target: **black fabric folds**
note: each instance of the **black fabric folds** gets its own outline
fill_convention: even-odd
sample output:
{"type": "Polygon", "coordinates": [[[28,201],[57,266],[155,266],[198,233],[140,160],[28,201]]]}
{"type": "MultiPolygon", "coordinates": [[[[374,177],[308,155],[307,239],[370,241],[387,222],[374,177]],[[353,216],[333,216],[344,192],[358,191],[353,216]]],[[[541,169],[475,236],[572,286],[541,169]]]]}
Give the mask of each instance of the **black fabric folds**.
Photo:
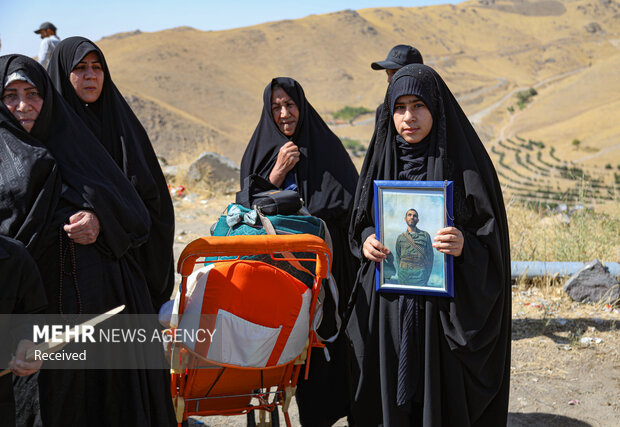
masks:
{"type": "MultiPolygon", "coordinates": [[[[6,367],[12,355],[4,352],[15,348],[21,338],[27,338],[23,336],[11,336],[11,326],[16,327],[21,325],[13,325],[6,314],[31,314],[43,311],[47,303],[40,275],[35,262],[25,248],[21,242],[0,235],[0,275],[4,278],[10,278],[10,280],[4,280],[0,289],[0,311],[3,315],[0,324],[0,336],[3,351],[0,355],[1,366],[6,367]]],[[[15,402],[13,392],[12,375],[6,375],[0,378],[0,415],[3,425],[10,426],[16,426],[15,402]]],[[[28,330],[30,334],[31,326],[28,330]]]]}
{"type": "MultiPolygon", "coordinates": [[[[346,150],[337,136],[333,133],[308,101],[300,84],[295,79],[280,77],[272,80],[265,89],[263,96],[264,104],[260,120],[244,154],[241,165],[241,186],[247,177],[255,173],[267,179],[275,163],[280,148],[291,139],[299,148],[300,159],[293,169],[300,194],[311,214],[325,220],[334,244],[332,273],[339,288],[339,312],[344,315],[357,267],[356,259],[349,252],[347,230],[358,174],[346,150]],[[272,86],[278,83],[296,104],[300,114],[294,134],[289,138],[280,131],[275,122],[271,110],[272,86]]],[[[349,413],[348,388],[347,383],[346,346],[341,335],[334,344],[328,345],[332,361],[326,361],[323,351],[312,351],[309,381],[300,379],[296,395],[302,424],[309,426],[328,426],[349,413]]],[[[333,326],[326,316],[334,308],[330,304],[330,297],[326,297],[325,314],[321,329],[333,330],[333,326]]]]}
{"type": "MultiPolygon", "coordinates": [[[[447,86],[434,70],[420,63],[404,67],[397,72],[388,88],[383,106],[362,170],[356,191],[353,216],[349,231],[353,251],[360,257],[361,263],[351,300],[352,311],[346,331],[354,350],[356,376],[354,380],[353,419],[360,425],[488,426],[506,424],[508,407],[511,319],[510,263],[508,229],[502,194],[494,167],[480,140],[447,86]],[[402,331],[400,327],[402,298],[397,295],[380,294],[375,291],[375,265],[361,254],[363,241],[374,231],[373,180],[399,180],[411,161],[404,162],[390,111],[395,95],[394,86],[412,87],[425,102],[433,115],[433,128],[428,138],[428,146],[421,158],[426,160],[426,180],[452,180],[455,184],[454,198],[455,224],[463,233],[465,242],[462,255],[454,263],[455,298],[418,297],[422,302],[423,322],[415,322],[419,338],[414,341],[423,342],[423,358],[417,362],[412,353],[408,362],[421,364],[410,372],[411,379],[421,372],[423,379],[418,391],[415,383],[403,394],[410,400],[397,405],[397,383],[402,331]]],[[[418,174],[413,172],[412,177],[419,180],[418,174]]]]}
{"type": "Polygon", "coordinates": [[[62,40],[54,51],[48,69],[55,87],[96,136],[133,185],[147,209],[152,223],[148,241],[136,249],[131,249],[131,254],[140,266],[148,282],[155,309],[169,299],[174,286],[173,240],[174,236],[174,210],[165,179],[147,133],[113,82],[103,53],[94,43],[84,37],[72,37],[62,40]],[[70,73],[83,58],[91,52],[95,52],[101,61],[104,74],[104,81],[101,95],[96,102],[88,105],[80,100],[70,82],[70,73]]]}
{"type": "MultiPolygon", "coordinates": [[[[128,252],[146,242],[151,224],[149,214],[134,187],[88,128],[56,90],[45,70],[32,59],[19,55],[0,56],[0,83],[10,73],[20,70],[36,85],[44,101],[39,115],[30,133],[25,131],[4,104],[0,102],[0,144],[2,148],[0,194],[0,233],[22,241],[37,263],[49,303],[47,311],[51,313],[69,313],[98,314],[122,304],[126,306],[124,313],[154,313],[147,283],[140,269],[128,252]],[[59,258],[62,243],[68,240],[61,226],[80,209],[94,212],[100,222],[100,232],[96,242],[88,245],[75,244],[68,262],[61,265],[59,258]],[[67,268],[74,269],[77,284],[70,275],[60,273],[67,268]]],[[[121,372],[102,370],[55,370],[45,369],[39,372],[41,415],[45,426],[86,425],[133,425],[174,426],[175,419],[169,393],[169,376],[165,371],[147,370],[126,370],[121,372]]],[[[5,90],[3,84],[0,88],[0,98],[5,90]]]]}

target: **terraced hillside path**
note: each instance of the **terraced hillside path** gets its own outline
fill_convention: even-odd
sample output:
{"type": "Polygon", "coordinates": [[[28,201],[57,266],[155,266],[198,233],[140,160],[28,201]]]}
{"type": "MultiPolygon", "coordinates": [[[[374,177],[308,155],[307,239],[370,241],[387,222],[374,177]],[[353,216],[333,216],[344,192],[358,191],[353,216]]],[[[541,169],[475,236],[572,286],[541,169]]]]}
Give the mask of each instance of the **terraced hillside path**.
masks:
{"type": "MultiPolygon", "coordinates": [[[[540,81],[529,87],[518,87],[509,92],[496,102],[480,111],[469,116],[469,120],[473,123],[478,124],[487,115],[496,109],[502,107],[505,101],[509,99],[521,91],[526,90],[532,87],[536,89],[556,82],[565,78],[583,71],[589,67],[580,67],[570,71],[556,75],[540,81]]],[[[511,115],[511,120],[501,128],[500,135],[494,142],[504,138],[505,129],[511,124],[514,117],[516,114],[511,115]]]]}

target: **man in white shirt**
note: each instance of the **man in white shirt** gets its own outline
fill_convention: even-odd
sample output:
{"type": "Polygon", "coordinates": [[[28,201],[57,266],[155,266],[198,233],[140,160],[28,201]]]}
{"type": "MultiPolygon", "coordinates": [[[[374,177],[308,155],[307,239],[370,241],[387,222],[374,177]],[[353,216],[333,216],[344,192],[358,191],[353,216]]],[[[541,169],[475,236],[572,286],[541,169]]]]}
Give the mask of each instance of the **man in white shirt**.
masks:
{"type": "Polygon", "coordinates": [[[57,29],[51,22],[45,22],[41,24],[40,29],[33,31],[37,34],[39,34],[42,40],[40,47],[38,58],[38,62],[46,69],[51,57],[51,55],[56,46],[60,41],[59,37],[55,34],[57,29]]]}

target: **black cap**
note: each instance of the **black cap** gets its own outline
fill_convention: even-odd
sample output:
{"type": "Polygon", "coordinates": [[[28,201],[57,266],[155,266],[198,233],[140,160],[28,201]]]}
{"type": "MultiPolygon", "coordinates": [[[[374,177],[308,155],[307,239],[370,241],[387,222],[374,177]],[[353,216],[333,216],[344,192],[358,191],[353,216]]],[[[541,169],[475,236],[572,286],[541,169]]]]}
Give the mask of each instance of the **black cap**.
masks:
{"type": "Polygon", "coordinates": [[[423,59],[421,53],[414,47],[407,45],[397,45],[392,48],[384,61],[374,62],[371,65],[372,69],[376,70],[389,69],[399,69],[407,65],[415,63],[423,64],[423,59]]]}
{"type": "Polygon", "coordinates": [[[42,30],[52,29],[55,33],[57,30],[57,29],[51,22],[45,22],[41,24],[39,29],[34,31],[34,33],[40,34],[42,30]]]}

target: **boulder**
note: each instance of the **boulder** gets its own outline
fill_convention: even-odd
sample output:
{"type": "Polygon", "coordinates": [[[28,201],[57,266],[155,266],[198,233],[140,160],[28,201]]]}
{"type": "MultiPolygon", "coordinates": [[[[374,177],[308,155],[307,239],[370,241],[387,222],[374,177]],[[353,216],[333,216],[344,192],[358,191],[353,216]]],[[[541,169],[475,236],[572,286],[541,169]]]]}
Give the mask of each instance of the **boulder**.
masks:
{"type": "Polygon", "coordinates": [[[564,291],[574,300],[578,302],[598,302],[611,303],[617,300],[620,295],[620,285],[616,279],[610,274],[608,270],[599,260],[596,259],[587,263],[572,276],[568,280],[563,287],[564,291]]]}
{"type": "Polygon", "coordinates": [[[220,181],[239,180],[240,173],[240,169],[238,165],[230,159],[217,153],[207,151],[200,154],[200,156],[190,165],[187,176],[189,181],[197,182],[208,179],[211,181],[220,181]]]}

